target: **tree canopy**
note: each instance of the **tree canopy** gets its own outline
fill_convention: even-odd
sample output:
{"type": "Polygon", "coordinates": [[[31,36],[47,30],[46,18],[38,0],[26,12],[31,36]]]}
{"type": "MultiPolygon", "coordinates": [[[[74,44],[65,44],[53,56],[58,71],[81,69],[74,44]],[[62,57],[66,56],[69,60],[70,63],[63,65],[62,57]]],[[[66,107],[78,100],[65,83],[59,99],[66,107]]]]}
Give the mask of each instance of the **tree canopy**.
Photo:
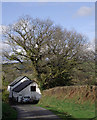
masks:
{"type": "Polygon", "coordinates": [[[84,47],[87,42],[87,38],[83,35],[79,33],[78,33],[74,30],[69,31],[60,27],[60,26],[55,25],[52,21],[48,19],[46,20],[34,19],[28,16],[26,16],[21,18],[14,24],[7,26],[7,29],[3,31],[3,37],[7,44],[11,45],[11,49],[10,53],[6,51],[4,52],[4,56],[8,58],[7,59],[19,61],[21,64],[26,61],[31,62],[33,67],[37,74],[37,80],[43,88],[47,88],[57,86],[68,85],[72,84],[70,82],[72,78],[71,75],[72,70],[79,62],[89,58],[86,53],[86,56],[83,51],[84,51],[84,47]]]}

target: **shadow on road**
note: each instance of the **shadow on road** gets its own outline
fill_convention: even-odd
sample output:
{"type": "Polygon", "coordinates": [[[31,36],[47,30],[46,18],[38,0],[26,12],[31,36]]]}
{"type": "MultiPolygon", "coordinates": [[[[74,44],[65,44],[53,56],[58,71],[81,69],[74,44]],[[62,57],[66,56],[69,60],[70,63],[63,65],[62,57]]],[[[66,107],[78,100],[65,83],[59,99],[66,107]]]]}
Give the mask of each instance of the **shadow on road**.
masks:
{"type": "Polygon", "coordinates": [[[34,104],[32,105],[38,104],[39,100],[35,100],[32,102],[25,102],[27,103],[22,102],[18,102],[10,100],[9,103],[11,105],[17,105],[30,104],[34,104]]]}
{"type": "Polygon", "coordinates": [[[72,117],[74,116],[69,115],[66,113],[60,112],[56,110],[54,110],[52,111],[49,107],[49,110],[45,109],[41,107],[35,106],[35,104],[27,103],[29,104],[17,104],[13,105],[13,109],[14,107],[18,112],[18,119],[16,120],[96,120],[94,118],[90,119],[86,119],[82,118],[83,119],[77,118],[72,117]],[[62,118],[57,117],[60,116],[62,118]],[[58,116],[54,115],[57,114],[58,116]]]}
{"type": "MultiPolygon", "coordinates": [[[[67,113],[56,111],[58,110],[51,110],[51,111],[61,117],[62,120],[79,120],[75,118],[74,118],[70,115],[67,114],[67,113]]],[[[50,110],[50,109],[49,108],[49,110],[50,110]]]]}
{"type": "Polygon", "coordinates": [[[18,119],[16,120],[61,120],[61,119],[50,111],[40,107],[34,106],[36,105],[28,104],[19,104],[17,105],[13,105],[13,109],[14,107],[18,112],[18,119]]]}

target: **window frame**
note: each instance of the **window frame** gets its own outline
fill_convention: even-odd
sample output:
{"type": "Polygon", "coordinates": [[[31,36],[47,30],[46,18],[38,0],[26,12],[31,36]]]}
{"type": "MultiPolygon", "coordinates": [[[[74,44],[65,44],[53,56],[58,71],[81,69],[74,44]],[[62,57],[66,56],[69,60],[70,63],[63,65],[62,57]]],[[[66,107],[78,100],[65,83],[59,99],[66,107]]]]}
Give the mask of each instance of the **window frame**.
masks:
{"type": "Polygon", "coordinates": [[[30,86],[30,91],[32,92],[36,92],[36,86],[30,86]]]}

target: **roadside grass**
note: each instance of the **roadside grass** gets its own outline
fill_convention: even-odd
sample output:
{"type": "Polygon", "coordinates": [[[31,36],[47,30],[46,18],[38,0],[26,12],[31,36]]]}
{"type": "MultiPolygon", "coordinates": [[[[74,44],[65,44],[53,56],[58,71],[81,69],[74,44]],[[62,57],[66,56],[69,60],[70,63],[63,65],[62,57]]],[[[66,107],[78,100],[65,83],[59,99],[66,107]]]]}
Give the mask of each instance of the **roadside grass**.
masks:
{"type": "Polygon", "coordinates": [[[5,89],[2,93],[2,100],[4,103],[8,103],[9,101],[9,92],[6,90],[5,89]]]}
{"type": "Polygon", "coordinates": [[[17,118],[17,112],[14,108],[13,109],[9,103],[9,93],[5,88],[2,93],[2,120],[16,120],[17,118]]]}
{"type": "Polygon", "coordinates": [[[76,103],[76,101],[72,99],[73,100],[67,99],[69,100],[65,99],[57,99],[56,97],[52,96],[42,96],[42,98],[38,104],[38,106],[40,106],[52,111],[53,112],[61,118],[63,118],[65,120],[73,120],[78,119],[76,120],[85,119],[89,120],[91,119],[93,120],[95,117],[95,104],[90,104],[90,102],[89,101],[82,104],[80,103],[76,103]]]}
{"type": "Polygon", "coordinates": [[[4,103],[3,101],[2,106],[2,120],[16,120],[17,118],[17,111],[11,107],[8,103],[4,103]]]}

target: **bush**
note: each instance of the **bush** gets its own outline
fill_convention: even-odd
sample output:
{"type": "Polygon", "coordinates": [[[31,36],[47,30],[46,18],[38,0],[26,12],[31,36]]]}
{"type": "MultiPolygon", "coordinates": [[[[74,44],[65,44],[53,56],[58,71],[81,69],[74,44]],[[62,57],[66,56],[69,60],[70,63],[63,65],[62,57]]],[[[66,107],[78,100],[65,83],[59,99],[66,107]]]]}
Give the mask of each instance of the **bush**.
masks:
{"type": "Polygon", "coordinates": [[[2,101],[8,103],[9,99],[9,92],[5,90],[2,92],[2,101]]]}

